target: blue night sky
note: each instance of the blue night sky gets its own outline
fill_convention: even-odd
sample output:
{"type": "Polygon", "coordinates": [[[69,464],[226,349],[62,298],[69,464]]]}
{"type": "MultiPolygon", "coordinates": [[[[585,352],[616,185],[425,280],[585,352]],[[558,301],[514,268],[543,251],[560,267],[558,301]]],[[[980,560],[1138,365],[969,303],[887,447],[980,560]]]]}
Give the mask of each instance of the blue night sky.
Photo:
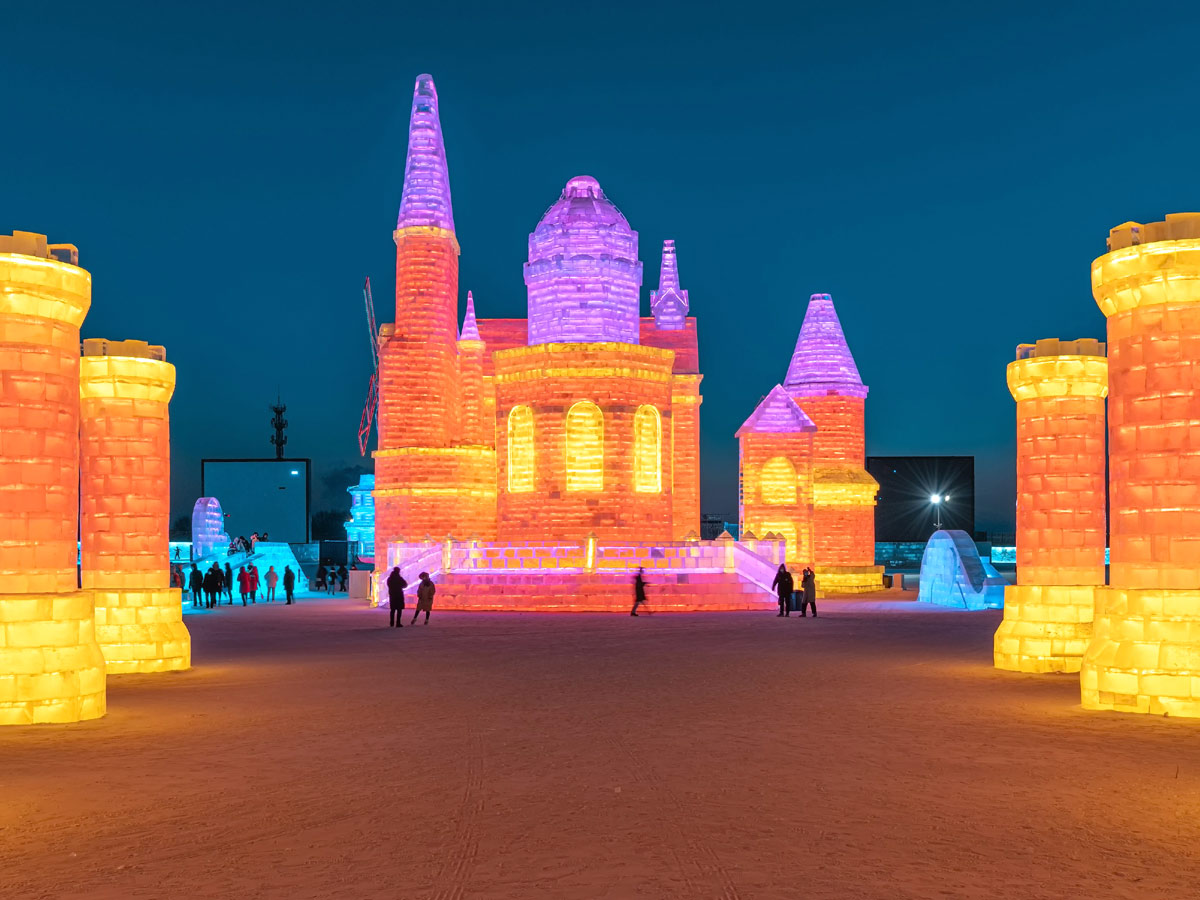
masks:
{"type": "Polygon", "coordinates": [[[1003,373],[1017,343],[1044,337],[1103,337],[1104,322],[1090,295],[1088,271],[1111,225],[1198,209],[1197,41],[1200,3],[1155,3],[1152,15],[1126,3],[722,3],[709,15],[691,4],[351,3],[66,4],[6,6],[0,73],[0,231],[33,230],[76,245],[94,277],[94,303],[83,334],[164,343],[180,377],[173,405],[174,513],[189,512],[204,456],[271,456],[268,406],[279,387],[288,406],[290,453],[314,458],[315,510],[343,503],[359,458],[355,436],[370,366],[360,286],[371,275],[380,322],[394,319],[392,230],[402,186],[408,114],[415,75],[431,71],[439,89],[461,256],[461,306],[471,288],[481,317],[524,316],[526,237],[571,175],[593,174],[640,234],[645,315],[663,238],[674,238],[701,340],[703,509],[736,515],[736,429],[785,371],[810,293],[832,293],[870,395],[867,408],[868,455],[969,454],[976,456],[977,528],[1012,529],[1015,415],[1003,373]]]}

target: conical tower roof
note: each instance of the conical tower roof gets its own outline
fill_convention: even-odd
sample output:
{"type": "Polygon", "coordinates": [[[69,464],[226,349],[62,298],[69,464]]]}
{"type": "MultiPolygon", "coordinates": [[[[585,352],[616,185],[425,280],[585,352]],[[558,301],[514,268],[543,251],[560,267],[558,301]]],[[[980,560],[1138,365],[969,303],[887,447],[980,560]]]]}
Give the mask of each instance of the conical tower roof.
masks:
{"type": "Polygon", "coordinates": [[[468,290],[466,312],[465,310],[463,325],[459,336],[459,340],[469,340],[480,341],[481,339],[477,325],[472,292],[468,290]]]}
{"type": "Polygon", "coordinates": [[[409,137],[403,192],[396,229],[417,226],[431,226],[454,232],[454,226],[447,165],[438,109],[437,93],[432,77],[423,73],[416,80],[410,120],[409,137]]]}
{"type": "Polygon", "coordinates": [[[818,428],[789,395],[782,385],[777,385],[771,391],[758,405],[751,415],[736,432],[735,436],[739,437],[747,433],[772,433],[776,434],[816,432],[818,428]]]}
{"type": "Polygon", "coordinates": [[[784,383],[793,396],[809,396],[833,393],[865,397],[867,392],[845,338],[840,321],[829,294],[815,294],[811,297],[784,383]]]}

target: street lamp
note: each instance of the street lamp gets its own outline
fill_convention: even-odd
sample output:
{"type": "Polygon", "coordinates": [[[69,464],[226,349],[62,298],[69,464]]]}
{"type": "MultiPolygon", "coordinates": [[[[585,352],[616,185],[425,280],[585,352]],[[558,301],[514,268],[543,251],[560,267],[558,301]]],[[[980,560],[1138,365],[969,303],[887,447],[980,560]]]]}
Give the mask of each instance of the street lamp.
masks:
{"type": "Polygon", "coordinates": [[[936,511],[936,529],[941,531],[941,507],[943,503],[948,503],[951,499],[950,495],[931,494],[930,501],[934,506],[936,511]]]}

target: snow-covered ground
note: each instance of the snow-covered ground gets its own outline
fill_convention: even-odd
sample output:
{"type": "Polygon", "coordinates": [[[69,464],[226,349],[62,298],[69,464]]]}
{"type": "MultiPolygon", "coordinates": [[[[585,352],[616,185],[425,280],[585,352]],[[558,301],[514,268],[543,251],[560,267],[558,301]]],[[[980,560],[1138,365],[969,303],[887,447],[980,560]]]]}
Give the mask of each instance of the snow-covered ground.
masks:
{"type": "Polygon", "coordinates": [[[1083,712],[1075,678],[1003,674],[991,668],[991,637],[1001,614],[920,609],[895,597],[866,603],[824,601],[819,620],[756,613],[616,615],[438,613],[430,625],[388,630],[385,612],[325,598],[188,615],[196,668],[183,674],[110,678],[108,717],[90,724],[0,730],[0,896],[39,898],[554,898],[1180,898],[1197,896],[1200,882],[1200,722],[1083,712]]]}

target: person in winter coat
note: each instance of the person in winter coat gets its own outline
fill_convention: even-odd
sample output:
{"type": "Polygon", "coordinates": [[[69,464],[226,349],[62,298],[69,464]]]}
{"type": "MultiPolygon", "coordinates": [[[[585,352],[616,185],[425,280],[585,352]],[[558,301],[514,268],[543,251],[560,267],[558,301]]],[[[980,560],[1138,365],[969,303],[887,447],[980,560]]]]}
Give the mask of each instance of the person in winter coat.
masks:
{"type": "Polygon", "coordinates": [[[266,596],[267,602],[273,602],[275,595],[275,591],[278,580],[278,575],[275,571],[273,566],[270,566],[264,577],[266,586],[266,596]]]}
{"type": "Polygon", "coordinates": [[[423,611],[425,612],[425,624],[428,624],[430,614],[436,589],[427,572],[421,572],[419,576],[420,582],[417,591],[417,603],[411,624],[415,623],[418,615],[423,611]]]}
{"type": "Polygon", "coordinates": [[[810,568],[805,568],[803,573],[801,585],[802,587],[802,593],[800,609],[800,613],[802,617],[806,617],[806,608],[811,607],[813,617],[817,617],[817,610],[815,602],[815,593],[816,589],[815,580],[815,572],[810,568]]]}
{"type": "Polygon", "coordinates": [[[223,583],[224,591],[228,598],[228,604],[232,606],[232,595],[234,579],[230,564],[227,561],[224,568],[224,578],[223,583]]]}
{"type": "MultiPolygon", "coordinates": [[[[645,586],[644,572],[644,568],[639,568],[635,576],[634,583],[635,600],[630,615],[635,617],[639,615],[638,610],[639,606],[645,606],[647,602],[645,586]]],[[[649,612],[647,607],[647,614],[649,612]]]]}
{"type": "Polygon", "coordinates": [[[189,578],[189,584],[193,597],[193,607],[199,607],[201,604],[201,595],[204,585],[204,576],[200,571],[197,564],[193,563],[191,572],[189,578]]]}
{"type": "Polygon", "coordinates": [[[790,603],[794,588],[794,579],[784,564],[780,564],[779,568],[771,586],[777,591],[779,609],[778,617],[790,616],[790,603]]]}
{"type": "Polygon", "coordinates": [[[250,577],[245,566],[240,566],[237,577],[242,604],[246,607],[250,586],[250,577]]]}
{"type": "Polygon", "coordinates": [[[216,583],[214,577],[214,571],[215,565],[204,572],[202,581],[204,596],[204,604],[205,608],[212,608],[213,604],[213,598],[216,587],[216,583]]]}
{"type": "Polygon", "coordinates": [[[348,570],[344,564],[337,569],[337,575],[340,583],[339,590],[342,592],[347,592],[348,588],[348,570]]]}
{"type": "Polygon", "coordinates": [[[315,572],[315,578],[313,586],[315,590],[324,590],[326,587],[327,570],[324,564],[322,563],[315,572]]]}
{"type": "Polygon", "coordinates": [[[252,563],[248,566],[249,583],[249,587],[251,598],[251,603],[256,603],[257,592],[259,585],[259,573],[256,565],[252,563]]]}
{"type": "Polygon", "coordinates": [[[290,566],[285,566],[283,577],[283,583],[286,599],[286,605],[292,605],[293,601],[295,584],[295,574],[290,568],[290,566]]]}
{"type": "Polygon", "coordinates": [[[390,615],[389,620],[389,627],[403,627],[402,620],[405,604],[403,591],[408,585],[407,581],[403,578],[398,567],[394,567],[386,580],[386,585],[388,594],[390,615]]]}

